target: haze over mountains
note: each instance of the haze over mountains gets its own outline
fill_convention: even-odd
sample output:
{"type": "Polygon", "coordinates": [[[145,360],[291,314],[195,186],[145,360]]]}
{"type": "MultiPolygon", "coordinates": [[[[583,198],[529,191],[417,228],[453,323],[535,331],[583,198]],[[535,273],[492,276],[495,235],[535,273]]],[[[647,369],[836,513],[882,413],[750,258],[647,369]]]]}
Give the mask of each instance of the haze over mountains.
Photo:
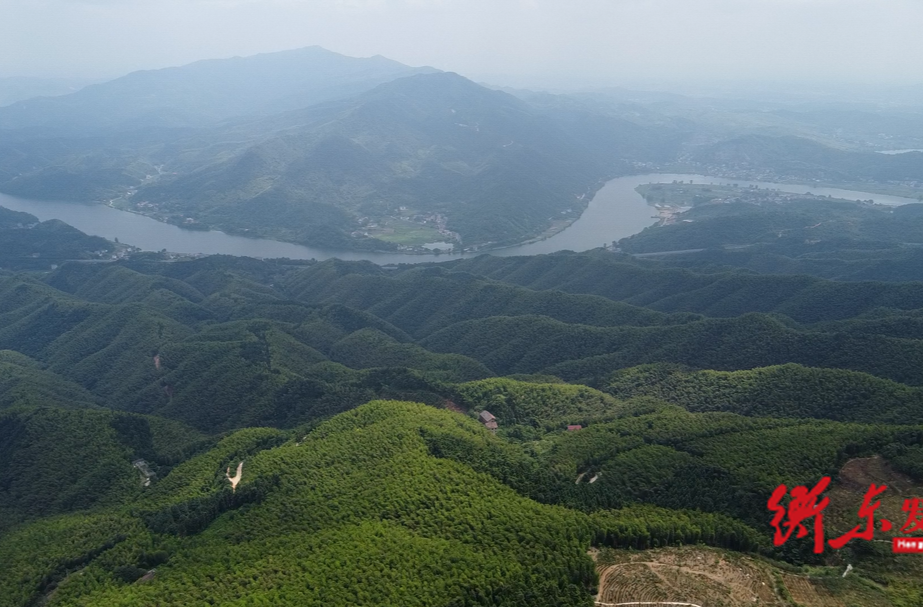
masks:
{"type": "Polygon", "coordinates": [[[64,96],[30,99],[0,108],[0,191],[30,197],[101,203],[196,230],[213,228],[343,250],[467,251],[440,263],[375,263],[187,255],[90,236],[62,222],[0,207],[0,607],[247,605],[329,607],[605,607],[625,603],[793,607],[920,607],[923,560],[890,553],[890,538],[901,536],[907,501],[923,496],[923,203],[894,206],[802,193],[824,184],[912,197],[923,194],[923,153],[878,154],[923,145],[919,108],[699,98],[608,89],[564,94],[488,87],[452,72],[406,66],[381,57],[358,59],[312,48],[136,73],[64,96]],[[649,227],[598,249],[520,257],[470,253],[550,235],[580,217],[606,179],[626,174],[649,227]],[[765,506],[776,486],[812,485],[832,477],[824,523],[827,540],[850,532],[869,482],[888,487],[876,512],[893,526],[818,555],[810,536],[775,545],[765,506]],[[735,182],[747,177],[793,182],[774,190],[735,182]]]}
{"type": "Polygon", "coordinates": [[[447,246],[515,242],[540,234],[563,217],[575,218],[604,178],[627,170],[626,158],[653,160],[662,156],[657,137],[639,137],[651,129],[631,127],[619,137],[623,121],[609,117],[543,113],[507,93],[489,90],[458,75],[405,67],[382,58],[350,59],[314,47],[288,53],[198,63],[183,68],[138,73],[64,97],[33,100],[0,109],[0,124],[8,129],[10,143],[0,150],[4,192],[48,198],[119,199],[120,206],[186,225],[190,223],[305,243],[343,248],[395,248],[396,243],[365,236],[369,228],[402,223],[399,217],[427,217],[435,240],[449,241],[447,246]]]}
{"type": "Polygon", "coordinates": [[[75,92],[93,82],[79,79],[48,78],[11,77],[0,78],[0,108],[7,106],[19,101],[40,97],[64,95],[75,92]]]}
{"type": "Polygon", "coordinates": [[[181,67],[136,72],[108,82],[89,86],[73,94],[62,97],[30,99],[0,109],[0,129],[38,128],[51,129],[56,133],[88,134],[116,130],[134,130],[146,127],[170,127],[199,126],[242,115],[266,114],[301,108],[317,103],[358,93],[402,76],[437,71],[432,68],[412,68],[379,56],[365,59],[346,57],[315,46],[289,51],[228,59],[204,60],[181,67]]]}
{"type": "Polygon", "coordinates": [[[872,152],[853,152],[830,148],[813,141],[791,137],[772,137],[749,135],[720,142],[700,149],[691,157],[701,166],[725,167],[741,174],[753,173],[832,183],[847,183],[851,181],[892,182],[917,182],[923,179],[923,152],[917,151],[891,155],[872,152]]]}
{"type": "MultiPolygon", "coordinates": [[[[460,76],[430,68],[412,68],[379,56],[359,60],[310,46],[304,49],[239,58],[202,61],[178,68],[138,72],[67,95],[31,99],[0,108],[0,191],[22,197],[101,202],[190,228],[209,228],[341,250],[422,250],[423,245],[456,251],[512,244],[558,231],[577,218],[605,179],[633,172],[681,168],[782,178],[867,179],[901,182],[923,179],[923,167],[913,155],[890,156],[858,151],[872,145],[868,132],[908,122],[895,115],[864,123],[855,111],[842,112],[837,120],[812,108],[802,111],[775,105],[768,113],[747,102],[698,101],[678,96],[644,95],[615,91],[578,95],[494,91],[460,76]],[[860,126],[843,132],[844,123],[860,126]],[[731,127],[722,117],[734,115],[731,127]]],[[[911,145],[923,135],[904,130],[901,144],[911,145]]]]}

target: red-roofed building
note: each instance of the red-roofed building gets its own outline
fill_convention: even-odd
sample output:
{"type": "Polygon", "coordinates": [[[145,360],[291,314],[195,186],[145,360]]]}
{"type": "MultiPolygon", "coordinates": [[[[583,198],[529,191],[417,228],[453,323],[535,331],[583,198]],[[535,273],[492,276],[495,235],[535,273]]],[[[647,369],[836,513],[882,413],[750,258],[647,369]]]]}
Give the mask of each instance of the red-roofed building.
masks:
{"type": "Polygon", "coordinates": [[[568,431],[577,431],[582,429],[582,425],[568,425],[567,428],[568,431]]]}

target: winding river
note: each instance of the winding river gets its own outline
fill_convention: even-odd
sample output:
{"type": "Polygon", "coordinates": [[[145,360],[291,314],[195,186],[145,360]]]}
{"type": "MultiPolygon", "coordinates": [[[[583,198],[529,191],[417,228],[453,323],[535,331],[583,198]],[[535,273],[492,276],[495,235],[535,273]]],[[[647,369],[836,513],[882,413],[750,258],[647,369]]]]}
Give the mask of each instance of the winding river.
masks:
{"type": "MultiPolygon", "coordinates": [[[[118,210],[104,205],[30,200],[0,194],[0,206],[33,214],[41,220],[59,219],[87,233],[121,241],[151,251],[164,250],[192,254],[222,254],[263,258],[326,259],[335,257],[346,260],[368,260],[379,264],[414,263],[455,259],[461,255],[417,255],[394,253],[371,253],[329,250],[264,239],[247,238],[216,231],[188,230],[133,213],[118,210]]],[[[810,193],[848,199],[869,200],[892,206],[919,202],[913,199],[831,188],[725,179],[699,175],[655,173],[622,177],[608,181],[596,194],[581,217],[566,229],[544,240],[489,252],[499,256],[543,254],[563,250],[581,251],[596,248],[636,233],[655,223],[654,211],[635,190],[638,185],[649,183],[669,183],[675,180],[703,184],[738,184],[743,187],[755,186],[795,193],[810,193]]]]}

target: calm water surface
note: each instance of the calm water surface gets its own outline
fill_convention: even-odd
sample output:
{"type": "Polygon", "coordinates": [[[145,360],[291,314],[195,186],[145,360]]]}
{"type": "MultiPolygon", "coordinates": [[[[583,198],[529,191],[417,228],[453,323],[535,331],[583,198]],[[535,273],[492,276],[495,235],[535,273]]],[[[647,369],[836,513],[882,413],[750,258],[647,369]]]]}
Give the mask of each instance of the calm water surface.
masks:
{"type": "MultiPolygon", "coordinates": [[[[456,259],[463,255],[416,255],[393,253],[363,253],[316,248],[264,239],[247,238],[216,231],[188,230],[143,216],[98,204],[28,200],[0,194],[0,206],[33,214],[41,220],[59,219],[86,233],[120,241],[150,251],[166,250],[190,254],[223,254],[261,258],[326,259],[335,257],[346,260],[367,260],[382,264],[397,263],[418,263],[427,261],[456,259]]],[[[796,193],[810,193],[848,199],[869,200],[888,205],[899,205],[919,202],[913,199],[854,191],[803,185],[742,181],[696,175],[659,173],[616,178],[608,182],[596,194],[581,217],[565,230],[543,241],[492,251],[493,255],[504,256],[542,254],[561,250],[586,251],[637,233],[656,222],[654,210],[634,189],[639,185],[649,183],[670,183],[675,180],[703,184],[738,184],[743,187],[754,186],[796,193]]]]}

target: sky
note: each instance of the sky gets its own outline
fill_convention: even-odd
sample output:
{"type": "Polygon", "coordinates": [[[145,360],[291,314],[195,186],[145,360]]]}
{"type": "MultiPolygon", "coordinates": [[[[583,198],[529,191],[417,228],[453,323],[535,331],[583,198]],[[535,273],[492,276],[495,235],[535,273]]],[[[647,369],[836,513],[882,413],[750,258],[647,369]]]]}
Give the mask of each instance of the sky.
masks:
{"type": "Polygon", "coordinates": [[[201,59],[246,55],[317,45],[351,56],[382,55],[412,65],[429,65],[495,84],[565,89],[628,85],[649,82],[731,81],[735,82],[848,83],[901,85],[923,83],[923,0],[0,0],[0,75],[110,79],[131,71],[186,64],[201,59]]]}

